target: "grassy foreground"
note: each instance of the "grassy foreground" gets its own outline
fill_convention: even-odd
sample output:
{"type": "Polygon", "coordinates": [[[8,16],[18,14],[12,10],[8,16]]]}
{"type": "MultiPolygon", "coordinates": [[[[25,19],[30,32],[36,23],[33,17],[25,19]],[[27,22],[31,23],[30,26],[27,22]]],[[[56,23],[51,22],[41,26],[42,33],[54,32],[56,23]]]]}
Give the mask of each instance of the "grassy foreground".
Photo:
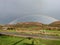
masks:
{"type": "Polygon", "coordinates": [[[30,39],[30,40],[27,38],[18,37],[10,36],[0,35],[0,45],[33,45],[32,42],[33,44],[33,40],[34,40],[34,45],[56,45],[60,45],[60,40],[49,40],[41,39],[30,39]]]}

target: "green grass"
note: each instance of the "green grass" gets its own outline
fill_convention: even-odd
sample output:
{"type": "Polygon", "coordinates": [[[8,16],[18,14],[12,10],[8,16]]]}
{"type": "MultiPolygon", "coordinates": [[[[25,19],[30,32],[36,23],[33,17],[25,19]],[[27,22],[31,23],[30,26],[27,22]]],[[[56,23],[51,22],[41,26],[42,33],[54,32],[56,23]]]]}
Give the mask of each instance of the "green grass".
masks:
{"type": "Polygon", "coordinates": [[[0,36],[0,45],[11,45],[16,42],[22,39],[22,38],[10,36],[0,36]]]}
{"type": "Polygon", "coordinates": [[[40,39],[41,42],[46,45],[60,45],[60,40],[42,40],[40,39]]]}
{"type": "Polygon", "coordinates": [[[46,32],[50,33],[54,33],[56,36],[60,36],[60,31],[54,30],[46,30],[46,32]]]}
{"type": "Polygon", "coordinates": [[[60,40],[52,40],[40,39],[30,39],[30,40],[26,38],[19,37],[9,36],[2,35],[1,37],[0,35],[0,45],[16,45],[14,44],[19,45],[32,45],[32,41],[34,40],[34,44],[37,45],[60,45],[60,40]],[[23,41],[22,42],[22,40],[23,40],[23,41]]]}

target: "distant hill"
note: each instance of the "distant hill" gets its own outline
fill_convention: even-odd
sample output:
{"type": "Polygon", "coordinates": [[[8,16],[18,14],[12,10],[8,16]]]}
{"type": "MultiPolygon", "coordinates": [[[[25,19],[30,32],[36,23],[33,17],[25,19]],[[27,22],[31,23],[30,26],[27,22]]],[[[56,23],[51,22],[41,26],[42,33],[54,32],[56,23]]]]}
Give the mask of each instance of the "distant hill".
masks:
{"type": "Polygon", "coordinates": [[[42,27],[44,25],[42,23],[36,22],[21,22],[14,24],[18,27],[42,27]]]}
{"type": "Polygon", "coordinates": [[[38,22],[19,22],[15,24],[10,24],[4,25],[4,27],[8,27],[8,29],[19,29],[23,28],[23,29],[27,28],[29,31],[29,29],[38,30],[46,30],[44,29],[49,30],[60,30],[60,21],[54,21],[56,22],[52,22],[52,23],[48,25],[49,24],[45,24],[38,22]]]}
{"type": "Polygon", "coordinates": [[[48,25],[51,26],[56,27],[60,27],[60,21],[57,21],[53,22],[50,24],[48,25]]]}

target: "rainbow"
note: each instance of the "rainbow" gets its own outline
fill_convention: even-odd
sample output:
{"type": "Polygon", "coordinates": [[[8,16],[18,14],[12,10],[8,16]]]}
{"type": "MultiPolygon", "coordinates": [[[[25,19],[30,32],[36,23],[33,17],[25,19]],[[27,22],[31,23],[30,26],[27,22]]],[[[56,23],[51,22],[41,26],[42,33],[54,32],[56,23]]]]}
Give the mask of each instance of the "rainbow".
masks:
{"type": "Polygon", "coordinates": [[[18,22],[40,22],[46,24],[53,23],[51,22],[57,21],[59,20],[52,17],[44,15],[28,15],[26,16],[20,17],[10,22],[9,24],[14,24],[18,22]]]}

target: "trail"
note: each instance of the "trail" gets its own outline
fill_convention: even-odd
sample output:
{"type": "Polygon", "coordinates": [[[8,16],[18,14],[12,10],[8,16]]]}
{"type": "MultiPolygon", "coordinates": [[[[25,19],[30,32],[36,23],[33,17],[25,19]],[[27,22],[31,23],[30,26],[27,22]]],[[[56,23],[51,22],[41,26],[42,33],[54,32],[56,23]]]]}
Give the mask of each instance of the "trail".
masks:
{"type": "Polygon", "coordinates": [[[41,35],[31,34],[26,34],[15,32],[0,32],[0,34],[8,35],[21,37],[27,37],[38,38],[46,39],[53,40],[60,40],[60,37],[58,36],[53,36],[43,35],[39,34],[41,35]]]}

